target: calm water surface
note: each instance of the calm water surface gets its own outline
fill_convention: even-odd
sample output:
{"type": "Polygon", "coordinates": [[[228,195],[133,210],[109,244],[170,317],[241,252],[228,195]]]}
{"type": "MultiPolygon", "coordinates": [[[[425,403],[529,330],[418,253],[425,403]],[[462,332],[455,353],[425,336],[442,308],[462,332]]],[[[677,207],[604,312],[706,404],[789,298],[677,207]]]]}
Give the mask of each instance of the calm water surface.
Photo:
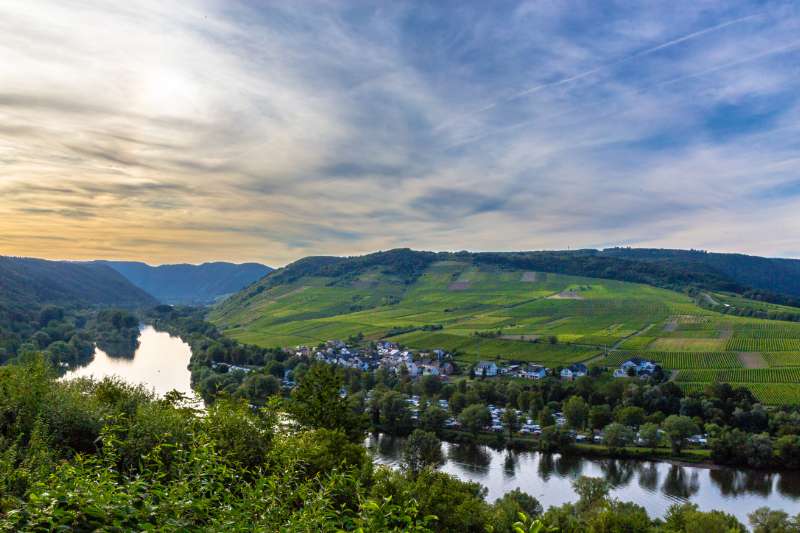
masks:
{"type": "Polygon", "coordinates": [[[96,347],[93,360],[87,365],[67,372],[63,379],[69,379],[77,377],[92,376],[99,379],[109,376],[117,376],[133,384],[141,384],[161,395],[173,389],[177,390],[189,396],[193,395],[190,382],[190,372],[187,367],[191,356],[191,350],[188,344],[179,338],[156,330],[150,326],[141,327],[139,339],[140,344],[133,357],[112,357],[96,347]]]}
{"type": "MultiPolygon", "coordinates": [[[[582,475],[603,478],[611,482],[613,496],[626,501],[632,501],[646,508],[651,517],[663,516],[670,505],[689,501],[698,505],[701,510],[719,509],[734,515],[747,525],[747,515],[762,506],[785,510],[791,514],[800,513],[800,472],[777,473],[732,469],[713,469],[689,466],[679,466],[661,462],[580,458],[575,456],[529,452],[497,451],[485,446],[470,446],[443,443],[447,463],[441,469],[463,480],[479,482],[488,489],[487,501],[491,502],[517,487],[536,497],[545,508],[573,500],[572,481],[582,475]]],[[[374,452],[377,463],[396,465],[400,458],[403,439],[382,435],[369,437],[367,445],[374,452]]]]}

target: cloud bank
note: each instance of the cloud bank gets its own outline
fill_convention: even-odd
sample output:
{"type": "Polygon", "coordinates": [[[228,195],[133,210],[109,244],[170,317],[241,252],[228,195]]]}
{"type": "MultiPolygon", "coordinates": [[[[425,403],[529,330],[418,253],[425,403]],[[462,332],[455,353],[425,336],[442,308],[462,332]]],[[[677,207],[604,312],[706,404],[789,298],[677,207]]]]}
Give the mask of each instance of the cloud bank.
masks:
{"type": "Polygon", "coordinates": [[[401,246],[440,250],[508,250],[622,245],[683,247],[800,257],[800,8],[796,2],[554,2],[382,2],[133,1],[123,2],[37,0],[33,2],[0,2],[0,253],[58,258],[132,258],[152,261],[257,260],[276,266],[310,254],[353,254],[401,246]]]}

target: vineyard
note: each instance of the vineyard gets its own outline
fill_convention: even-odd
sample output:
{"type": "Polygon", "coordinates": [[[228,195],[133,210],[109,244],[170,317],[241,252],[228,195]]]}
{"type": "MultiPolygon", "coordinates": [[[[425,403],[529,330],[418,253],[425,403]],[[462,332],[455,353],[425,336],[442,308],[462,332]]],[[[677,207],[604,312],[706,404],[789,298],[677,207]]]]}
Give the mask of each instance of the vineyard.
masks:
{"type": "MultiPolygon", "coordinates": [[[[767,384],[757,383],[735,383],[734,386],[743,386],[749,389],[760,402],[769,405],[773,405],[796,404],[800,403],[800,386],[788,384],[774,383],[767,384]]],[[[677,383],[683,391],[687,394],[704,391],[709,383],[685,382],[677,383]]]]}
{"type": "Polygon", "coordinates": [[[247,343],[269,346],[315,345],[325,341],[362,335],[366,341],[390,340],[412,349],[425,350],[441,348],[450,352],[463,369],[480,360],[536,362],[554,369],[579,361],[613,370],[626,360],[636,357],[657,363],[686,390],[698,390],[718,380],[748,387],[766,402],[795,401],[800,389],[800,323],[726,315],[699,307],[689,295],[641,284],[552,273],[523,272],[457,260],[433,262],[411,281],[378,266],[348,273],[293,278],[246,298],[232,299],[214,309],[210,316],[229,336],[247,343]]]}
{"type": "Polygon", "coordinates": [[[741,337],[735,336],[726,343],[726,350],[730,351],[749,352],[759,352],[764,351],[768,352],[791,351],[800,351],[800,338],[775,338],[767,337],[763,338],[741,337]]]}
{"type": "Polygon", "coordinates": [[[636,352],[618,351],[610,354],[603,362],[609,366],[616,366],[633,357],[637,357],[653,361],[665,368],[672,369],[734,369],[742,366],[737,353],[727,352],[670,352],[652,351],[636,352]]]}
{"type": "Polygon", "coordinates": [[[770,367],[800,366],[800,352],[766,352],[762,354],[770,367]]]}
{"type": "Polygon", "coordinates": [[[676,378],[676,382],[715,382],[713,381],[732,383],[779,383],[800,385],[800,367],[789,367],[785,368],[747,369],[740,368],[736,369],[719,370],[707,369],[694,369],[680,370],[676,378]]]}

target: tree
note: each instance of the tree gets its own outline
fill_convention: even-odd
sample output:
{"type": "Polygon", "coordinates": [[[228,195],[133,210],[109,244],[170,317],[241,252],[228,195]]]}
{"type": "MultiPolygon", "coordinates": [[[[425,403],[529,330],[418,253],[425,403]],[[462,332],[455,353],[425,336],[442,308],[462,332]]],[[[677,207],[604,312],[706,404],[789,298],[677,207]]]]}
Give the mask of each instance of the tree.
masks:
{"type": "Polygon", "coordinates": [[[494,504],[494,518],[493,522],[495,531],[514,531],[514,524],[520,520],[520,512],[529,518],[535,518],[542,514],[542,507],[538,500],[517,488],[504,494],[502,498],[497,499],[494,504]]]}
{"type": "Polygon", "coordinates": [[[610,485],[605,479],[585,476],[581,476],[573,482],[572,486],[574,491],[579,497],[576,507],[579,513],[584,513],[599,508],[607,503],[610,489],[610,485]]]}
{"type": "Polygon", "coordinates": [[[698,433],[699,429],[693,420],[687,416],[675,415],[671,415],[663,422],[662,427],[670,440],[673,453],[680,453],[685,445],[686,441],[689,437],[698,433]]]}
{"type": "Polygon", "coordinates": [[[684,533],[707,533],[714,532],[737,533],[745,533],[746,529],[735,517],[720,511],[700,512],[696,504],[685,503],[673,505],[669,508],[665,517],[665,531],[684,533]]]}
{"type": "Polygon", "coordinates": [[[612,453],[616,452],[628,445],[632,439],[632,433],[629,428],[617,422],[613,422],[604,428],[603,436],[604,442],[612,453]]]}
{"type": "Polygon", "coordinates": [[[420,378],[419,384],[424,394],[428,396],[428,397],[432,396],[440,391],[442,385],[440,380],[435,376],[430,375],[426,375],[420,378]]]}
{"type": "Polygon", "coordinates": [[[435,468],[444,463],[444,457],[441,448],[441,443],[437,436],[433,433],[417,429],[412,432],[405,444],[403,450],[403,465],[412,475],[416,476],[419,472],[425,468],[435,468]]]}
{"type": "Polygon", "coordinates": [[[634,406],[626,406],[617,410],[616,415],[616,421],[625,426],[637,428],[644,423],[646,416],[644,409],[634,406]]]}
{"type": "Polygon", "coordinates": [[[613,421],[610,406],[606,404],[592,406],[589,411],[589,425],[591,429],[601,429],[613,421]]]}
{"type": "Polygon", "coordinates": [[[279,393],[281,389],[281,382],[275,376],[271,375],[266,376],[262,374],[253,374],[247,376],[237,390],[237,396],[241,396],[247,398],[251,404],[263,405],[268,397],[279,393]]]}
{"type": "Polygon", "coordinates": [[[794,435],[785,435],[776,439],[775,446],[775,455],[778,462],[785,467],[795,469],[800,467],[800,436],[794,435]]]}
{"type": "Polygon", "coordinates": [[[569,425],[575,429],[582,429],[586,424],[588,417],[589,409],[584,399],[579,396],[572,396],[564,405],[563,411],[569,425]]]}
{"type": "Polygon", "coordinates": [[[539,450],[543,452],[553,452],[568,449],[574,442],[572,435],[566,430],[559,428],[554,425],[543,427],[539,439],[539,450]]]}
{"type": "MultiPolygon", "coordinates": [[[[451,411],[454,416],[458,416],[462,410],[466,407],[466,400],[465,395],[463,391],[458,390],[453,393],[449,401],[449,407],[451,411]]],[[[465,383],[462,380],[461,383],[465,383]]]]}
{"type": "Polygon", "coordinates": [[[746,451],[747,465],[755,468],[764,468],[771,464],[773,457],[773,453],[772,440],[768,434],[756,434],[752,435],[748,435],[746,451]]]}
{"type": "Polygon", "coordinates": [[[405,396],[397,391],[389,391],[380,399],[379,406],[379,419],[382,429],[388,433],[395,435],[407,434],[413,428],[413,421],[405,396]]]}
{"type": "Polygon", "coordinates": [[[519,430],[520,426],[520,421],[518,416],[515,410],[509,407],[507,407],[504,412],[502,418],[503,423],[506,427],[508,431],[509,439],[513,437],[513,434],[519,430]]]}
{"type": "Polygon", "coordinates": [[[539,423],[542,428],[555,425],[555,419],[553,415],[552,411],[549,407],[545,406],[539,412],[539,423]]]}
{"type": "Polygon", "coordinates": [[[491,418],[490,414],[486,406],[481,404],[472,404],[465,408],[458,417],[459,422],[464,429],[472,434],[474,439],[477,435],[485,426],[489,425],[491,418]]]}
{"type": "Polygon", "coordinates": [[[313,428],[336,429],[343,429],[353,441],[359,441],[363,438],[364,428],[363,417],[357,415],[350,410],[345,399],[340,393],[343,379],[333,366],[321,363],[317,363],[311,367],[293,391],[290,410],[299,423],[313,428]]]}
{"type": "Polygon", "coordinates": [[[660,437],[658,425],[651,423],[647,423],[640,426],[639,435],[642,445],[654,451],[657,447],[660,441],[661,437],[660,437]]]}
{"type": "Polygon", "coordinates": [[[443,427],[448,417],[448,413],[434,404],[430,404],[420,415],[420,425],[423,430],[434,432],[439,432],[443,427]]]}
{"type": "Polygon", "coordinates": [[[792,519],[786,512],[779,510],[771,510],[766,507],[762,507],[751,513],[748,517],[753,533],[800,533],[800,513],[792,519]]]}

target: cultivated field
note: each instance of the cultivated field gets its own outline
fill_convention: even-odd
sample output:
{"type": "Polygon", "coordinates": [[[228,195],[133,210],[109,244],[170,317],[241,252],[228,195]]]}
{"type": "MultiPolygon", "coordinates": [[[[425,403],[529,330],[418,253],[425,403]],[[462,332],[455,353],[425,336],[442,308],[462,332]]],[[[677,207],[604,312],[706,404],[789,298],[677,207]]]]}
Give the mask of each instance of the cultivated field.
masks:
{"type": "MultiPolygon", "coordinates": [[[[632,356],[654,360],[668,370],[676,370],[676,383],[688,390],[698,390],[717,380],[749,387],[764,403],[800,402],[800,324],[722,315],[699,307],[687,295],[645,285],[555,274],[478,268],[472,264],[450,261],[433,264],[411,283],[388,275],[377,269],[362,273],[356,278],[303,277],[218,307],[210,316],[228,335],[244,342],[267,346],[314,345],[330,339],[343,339],[361,334],[368,339],[391,339],[417,349],[441,348],[454,352],[461,362],[498,359],[537,362],[553,367],[578,362],[614,367],[632,356]]],[[[748,302],[737,296],[738,306],[748,302]]]]}

